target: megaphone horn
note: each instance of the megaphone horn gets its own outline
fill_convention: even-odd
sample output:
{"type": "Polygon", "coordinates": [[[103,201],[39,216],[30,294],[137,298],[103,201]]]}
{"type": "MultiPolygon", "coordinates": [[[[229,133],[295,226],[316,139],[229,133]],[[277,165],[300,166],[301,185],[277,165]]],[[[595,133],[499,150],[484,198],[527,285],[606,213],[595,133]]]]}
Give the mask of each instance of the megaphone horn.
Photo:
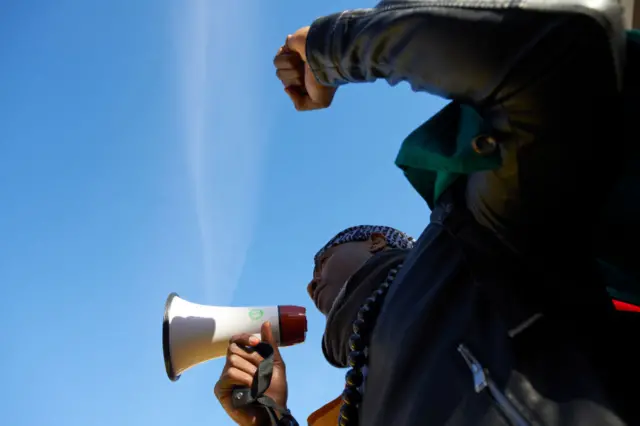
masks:
{"type": "Polygon", "coordinates": [[[279,347],[285,347],[304,342],[307,329],[306,311],[304,307],[286,305],[263,307],[229,307],[201,305],[189,302],[181,298],[174,292],[168,296],[165,306],[163,322],[163,352],[166,372],[170,380],[177,381],[183,372],[203,362],[225,356],[230,338],[234,335],[244,333],[259,335],[262,324],[267,321],[271,321],[274,338],[279,347]]]}

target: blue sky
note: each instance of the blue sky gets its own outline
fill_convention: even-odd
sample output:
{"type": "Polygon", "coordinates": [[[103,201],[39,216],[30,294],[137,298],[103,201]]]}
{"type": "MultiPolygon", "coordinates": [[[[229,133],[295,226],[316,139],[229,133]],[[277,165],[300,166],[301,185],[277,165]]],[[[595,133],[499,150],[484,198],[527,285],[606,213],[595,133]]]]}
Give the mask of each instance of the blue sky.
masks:
{"type": "Polygon", "coordinates": [[[344,372],[328,366],[320,352],[324,318],[315,312],[305,293],[315,251],[339,230],[358,223],[391,224],[417,236],[428,221],[428,209],[392,163],[403,137],[442,106],[444,101],[410,91],[405,84],[393,89],[382,83],[341,87],[330,110],[297,114],[276,78],[271,59],[288,34],[323,14],[372,5],[373,1],[271,2],[236,0],[232,2],[151,0],[92,2],[78,0],[2,2],[0,23],[0,282],[3,294],[0,362],[4,369],[0,398],[1,423],[8,426],[231,425],[211,392],[223,364],[216,360],[189,371],[175,384],[165,376],[161,346],[161,319],[166,296],[174,290],[190,301],[209,304],[255,305],[300,304],[310,309],[307,343],[283,350],[290,380],[290,408],[299,420],[340,393],[344,372]]]}

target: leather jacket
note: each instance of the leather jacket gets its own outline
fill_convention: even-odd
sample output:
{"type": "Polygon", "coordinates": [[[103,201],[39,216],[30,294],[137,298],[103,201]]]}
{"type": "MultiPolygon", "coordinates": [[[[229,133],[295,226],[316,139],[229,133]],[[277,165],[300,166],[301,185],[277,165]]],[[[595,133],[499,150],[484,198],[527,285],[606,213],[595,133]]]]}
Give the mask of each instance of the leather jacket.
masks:
{"type": "MultiPolygon", "coordinates": [[[[621,115],[618,99],[624,56],[624,36],[620,6],[616,0],[604,0],[597,3],[575,0],[547,0],[513,1],[509,0],[469,1],[415,0],[411,1],[383,1],[373,8],[347,11],[317,19],[309,30],[306,52],[309,64],[320,83],[334,86],[385,79],[392,85],[406,81],[415,90],[445,97],[476,110],[488,125],[502,161],[499,167],[471,173],[467,187],[467,205],[477,221],[492,231],[515,251],[526,253],[548,246],[545,242],[560,235],[571,241],[584,236],[584,228],[594,221],[593,194],[603,193],[610,184],[608,169],[615,167],[613,144],[622,139],[622,126],[614,125],[621,115]],[[571,228],[567,224],[583,225],[571,228]]],[[[440,150],[445,153],[455,151],[455,138],[445,138],[440,150]]]]}
{"type": "MultiPolygon", "coordinates": [[[[376,8],[348,11],[318,19],[311,27],[307,41],[307,60],[317,79],[327,85],[367,82],[382,78],[393,84],[408,82],[414,90],[442,96],[475,110],[489,126],[493,150],[499,150],[500,164],[470,173],[435,200],[431,220],[389,291],[372,336],[366,392],[360,410],[361,426],[467,425],[563,425],[640,424],[631,401],[638,401],[638,389],[619,380],[617,373],[638,379],[630,349],[616,344],[610,332],[617,321],[602,282],[591,266],[589,227],[597,214],[592,196],[608,190],[615,167],[615,145],[623,139],[619,95],[624,64],[624,38],[620,5],[614,1],[488,0],[453,1],[429,0],[425,1],[382,1],[376,8]],[[583,297],[574,299],[577,289],[583,297]]],[[[455,144],[471,142],[442,138],[441,153],[455,152],[455,144]]]]}

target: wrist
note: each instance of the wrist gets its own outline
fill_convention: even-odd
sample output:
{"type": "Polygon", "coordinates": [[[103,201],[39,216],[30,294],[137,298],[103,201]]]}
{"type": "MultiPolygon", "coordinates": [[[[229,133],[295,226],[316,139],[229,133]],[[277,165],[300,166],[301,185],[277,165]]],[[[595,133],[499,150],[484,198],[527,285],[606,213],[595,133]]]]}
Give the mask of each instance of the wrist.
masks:
{"type": "Polygon", "coordinates": [[[286,417],[287,415],[290,416],[290,412],[287,407],[286,404],[279,407],[283,410],[275,412],[277,417],[279,421],[280,420],[286,417]]]}
{"type": "Polygon", "coordinates": [[[291,413],[287,411],[287,414],[284,416],[279,418],[278,425],[276,426],[299,426],[298,422],[295,419],[291,414],[291,413]]]}
{"type": "Polygon", "coordinates": [[[315,20],[310,27],[306,37],[305,48],[306,61],[317,82],[321,85],[337,88],[342,83],[346,82],[339,70],[340,64],[335,61],[333,38],[334,29],[342,14],[338,13],[332,15],[321,17],[315,20]]]}
{"type": "Polygon", "coordinates": [[[259,410],[256,414],[254,418],[254,423],[252,423],[252,426],[274,426],[272,418],[266,410],[270,410],[273,415],[275,415],[277,423],[275,426],[295,426],[299,424],[296,421],[290,422],[289,419],[293,419],[292,415],[286,406],[282,406],[278,405],[278,409],[272,408],[269,409],[265,407],[259,410]]]}

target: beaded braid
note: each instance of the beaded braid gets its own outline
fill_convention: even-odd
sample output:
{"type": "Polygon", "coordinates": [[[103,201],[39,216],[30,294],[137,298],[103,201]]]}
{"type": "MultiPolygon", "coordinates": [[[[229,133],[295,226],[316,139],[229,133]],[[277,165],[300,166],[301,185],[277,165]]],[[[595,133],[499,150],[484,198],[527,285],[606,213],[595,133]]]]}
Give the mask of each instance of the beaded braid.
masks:
{"type": "Polygon", "coordinates": [[[372,331],[376,322],[388,290],[395,279],[398,271],[402,268],[402,263],[390,270],[385,280],[364,303],[358,312],[357,317],[352,324],[353,333],[349,340],[350,352],[348,358],[349,369],[345,377],[346,384],[342,396],[342,404],[338,424],[340,426],[355,426],[359,424],[359,410],[363,395],[360,390],[365,380],[363,369],[367,364],[368,358],[368,348],[372,331]]]}

